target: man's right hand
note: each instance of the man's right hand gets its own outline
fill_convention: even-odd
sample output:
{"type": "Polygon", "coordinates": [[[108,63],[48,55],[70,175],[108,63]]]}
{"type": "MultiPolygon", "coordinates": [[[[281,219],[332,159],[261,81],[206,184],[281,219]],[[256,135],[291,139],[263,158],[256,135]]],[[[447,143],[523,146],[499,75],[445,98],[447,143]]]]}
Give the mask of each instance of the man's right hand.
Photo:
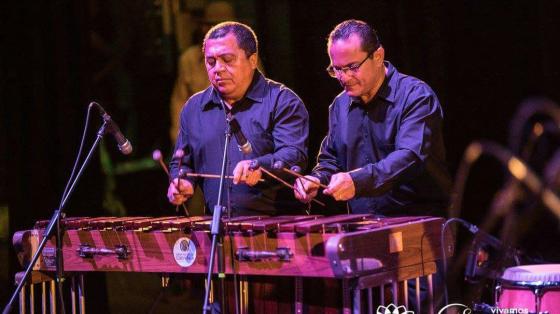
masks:
{"type": "Polygon", "coordinates": [[[299,200],[305,203],[309,202],[314,198],[315,198],[318,192],[320,179],[310,175],[304,177],[311,180],[308,180],[301,178],[296,179],[294,186],[294,196],[299,200]]]}
{"type": "Polygon", "coordinates": [[[179,205],[183,203],[189,199],[193,195],[194,191],[192,184],[187,180],[175,178],[173,179],[168,188],[167,196],[170,203],[175,205],[179,205]]]}

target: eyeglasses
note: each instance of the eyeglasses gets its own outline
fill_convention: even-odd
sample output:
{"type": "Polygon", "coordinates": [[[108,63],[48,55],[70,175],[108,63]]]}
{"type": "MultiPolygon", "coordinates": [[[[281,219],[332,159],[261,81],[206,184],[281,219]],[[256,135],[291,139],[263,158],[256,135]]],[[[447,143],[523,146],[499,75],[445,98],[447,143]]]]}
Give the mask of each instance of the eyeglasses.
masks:
{"type": "Polygon", "coordinates": [[[329,65],[326,69],[327,73],[333,78],[337,78],[337,75],[342,73],[347,74],[348,74],[348,70],[351,74],[353,74],[357,73],[359,69],[363,64],[368,59],[372,56],[375,51],[376,50],[374,50],[365,57],[361,62],[353,64],[348,66],[342,67],[338,67],[331,65],[329,65]]]}

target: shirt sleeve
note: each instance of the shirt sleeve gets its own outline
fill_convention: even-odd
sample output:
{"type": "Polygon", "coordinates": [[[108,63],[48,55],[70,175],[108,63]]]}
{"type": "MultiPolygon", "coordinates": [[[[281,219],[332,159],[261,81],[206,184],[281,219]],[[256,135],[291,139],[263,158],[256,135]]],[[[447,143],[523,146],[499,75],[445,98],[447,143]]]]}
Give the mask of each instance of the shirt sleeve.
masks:
{"type": "MultiPolygon", "coordinates": [[[[171,179],[174,179],[178,177],[181,169],[183,173],[192,173],[193,171],[192,151],[191,147],[189,143],[189,135],[187,131],[187,120],[188,114],[187,110],[195,104],[189,105],[190,100],[183,108],[180,114],[180,122],[179,131],[177,139],[169,165],[171,179]],[[179,149],[183,149],[184,155],[182,159],[174,158],[175,152],[179,149]]],[[[191,182],[194,187],[195,181],[191,177],[182,177],[191,182]]]]}
{"type": "Polygon", "coordinates": [[[286,88],[279,93],[273,115],[273,121],[272,134],[274,146],[274,152],[260,156],[256,158],[260,165],[270,169],[275,161],[282,161],[288,166],[298,165],[304,169],[307,165],[307,150],[309,126],[309,120],[308,113],[301,99],[290,90],[286,88]]]}
{"type": "Polygon", "coordinates": [[[337,114],[335,113],[336,107],[335,102],[330,106],[329,113],[329,124],[328,133],[323,140],[317,157],[317,164],[312,171],[311,175],[320,179],[321,183],[327,185],[329,182],[332,175],[343,170],[340,165],[339,156],[337,155],[336,142],[338,126],[337,114]]]}
{"type": "Polygon", "coordinates": [[[433,142],[435,138],[435,132],[441,132],[441,127],[443,116],[442,110],[436,95],[426,86],[418,86],[410,92],[407,102],[404,106],[395,141],[395,151],[391,152],[383,159],[377,162],[368,164],[361,168],[355,169],[350,173],[356,188],[356,196],[375,196],[385,193],[398,183],[407,181],[418,175],[423,169],[430,155],[433,142]]]}

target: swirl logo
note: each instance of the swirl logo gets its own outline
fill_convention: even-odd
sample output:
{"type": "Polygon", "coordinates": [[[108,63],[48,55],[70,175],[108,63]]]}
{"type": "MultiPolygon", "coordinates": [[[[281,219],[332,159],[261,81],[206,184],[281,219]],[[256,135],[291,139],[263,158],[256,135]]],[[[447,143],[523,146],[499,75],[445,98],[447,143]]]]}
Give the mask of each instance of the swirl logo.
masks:
{"type": "Polygon", "coordinates": [[[440,310],[438,313],[439,314],[444,314],[446,310],[456,307],[458,307],[457,308],[455,313],[464,314],[468,314],[472,313],[472,310],[470,308],[463,304],[457,303],[453,303],[447,305],[441,309],[440,310]],[[458,311],[462,309],[464,311],[460,312],[458,311]]]}
{"type": "Polygon", "coordinates": [[[377,314],[414,314],[414,312],[412,311],[407,310],[403,305],[399,306],[397,306],[393,304],[389,304],[389,305],[385,307],[386,306],[381,305],[377,308],[376,313],[377,314]]]}

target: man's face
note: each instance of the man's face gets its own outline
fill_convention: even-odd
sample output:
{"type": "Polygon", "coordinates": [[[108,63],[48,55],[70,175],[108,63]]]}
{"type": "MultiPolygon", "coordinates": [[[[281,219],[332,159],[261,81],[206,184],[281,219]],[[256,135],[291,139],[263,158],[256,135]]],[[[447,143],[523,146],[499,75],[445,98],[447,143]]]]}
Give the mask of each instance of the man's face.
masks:
{"type": "Polygon", "coordinates": [[[384,53],[382,46],[368,57],[368,53],[361,49],[361,40],[358,36],[353,34],[347,40],[337,40],[333,42],[329,48],[329,55],[332,66],[338,69],[346,69],[348,70],[336,71],[336,77],[349,96],[361,98],[369,101],[374,95],[384,78],[384,67],[383,63],[384,53]],[[359,65],[363,60],[363,63],[356,70],[347,69],[359,65]]]}
{"type": "Polygon", "coordinates": [[[243,50],[239,47],[236,38],[232,33],[217,39],[207,39],[205,47],[205,64],[210,82],[218,91],[225,101],[229,103],[240,100],[245,94],[251,82],[257,63],[257,57],[255,53],[248,58],[243,50]]]}

